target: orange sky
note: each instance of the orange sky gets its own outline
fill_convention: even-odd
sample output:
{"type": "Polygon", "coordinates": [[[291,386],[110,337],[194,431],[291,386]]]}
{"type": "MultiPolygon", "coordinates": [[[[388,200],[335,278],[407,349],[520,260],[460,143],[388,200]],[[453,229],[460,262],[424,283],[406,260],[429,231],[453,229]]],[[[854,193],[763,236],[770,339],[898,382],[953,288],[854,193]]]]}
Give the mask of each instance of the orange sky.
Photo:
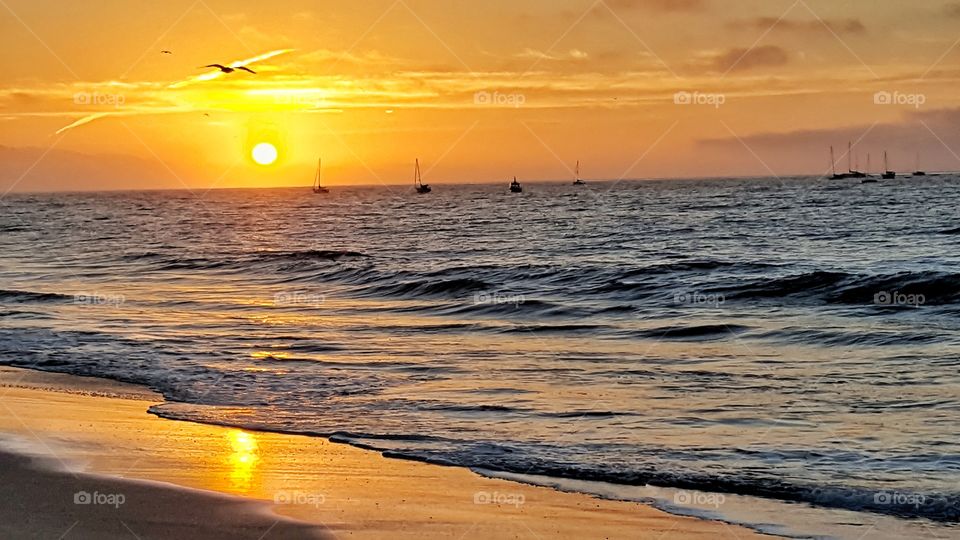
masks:
{"type": "Polygon", "coordinates": [[[523,179],[568,179],[578,158],[588,179],[824,173],[828,166],[828,145],[836,145],[839,162],[847,140],[858,140],[862,164],[870,151],[876,169],[886,148],[898,170],[912,170],[918,151],[927,170],[960,170],[960,96],[955,91],[960,73],[960,2],[928,0],[912,6],[900,1],[774,0],[495,0],[479,3],[432,0],[290,1],[233,0],[99,1],[1,0],[0,43],[5,53],[0,91],[0,191],[309,185],[317,157],[323,156],[327,184],[409,183],[415,156],[424,163],[425,180],[432,183],[501,181],[515,175],[523,179]],[[257,75],[240,72],[209,80],[192,80],[208,71],[197,66],[259,57],[276,55],[250,64],[257,75]],[[279,162],[266,168],[252,162],[250,148],[267,141],[279,149],[279,162]],[[58,130],[84,119],[90,121],[57,134],[58,130]]]}

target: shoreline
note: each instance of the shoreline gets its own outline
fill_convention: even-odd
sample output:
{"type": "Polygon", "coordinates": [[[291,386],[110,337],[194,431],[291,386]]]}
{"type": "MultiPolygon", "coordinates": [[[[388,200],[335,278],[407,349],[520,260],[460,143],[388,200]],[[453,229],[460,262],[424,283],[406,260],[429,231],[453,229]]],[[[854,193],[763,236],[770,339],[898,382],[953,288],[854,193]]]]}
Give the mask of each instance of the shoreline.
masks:
{"type": "MultiPolygon", "coordinates": [[[[140,386],[94,378],[7,367],[0,368],[0,406],[7,412],[0,421],[0,432],[33,442],[35,451],[61,463],[63,471],[44,470],[46,485],[59,491],[73,476],[120,483],[132,493],[155,489],[157,498],[183,509],[208,508],[233,517],[226,522],[240,525],[240,517],[265,519],[256,509],[276,514],[276,526],[268,536],[328,534],[358,538],[416,538],[433,537],[492,538],[519,536],[605,538],[636,538],[639,531],[660,538],[771,538],[746,528],[721,522],[670,514],[646,504],[611,500],[484,476],[470,470],[385,457],[377,452],[317,437],[254,431],[161,418],[147,412],[149,406],[163,401],[162,397],[140,386]],[[218,506],[217,496],[229,499],[218,506]]],[[[131,519],[144,519],[152,510],[147,505],[145,517],[132,509],[131,519]]],[[[178,511],[156,508],[163,516],[178,516],[178,511]]],[[[246,532],[251,534],[263,523],[254,519],[246,532]]],[[[8,497],[1,507],[9,512],[13,504],[8,497]]],[[[14,475],[13,488],[25,477],[14,475]]]]}

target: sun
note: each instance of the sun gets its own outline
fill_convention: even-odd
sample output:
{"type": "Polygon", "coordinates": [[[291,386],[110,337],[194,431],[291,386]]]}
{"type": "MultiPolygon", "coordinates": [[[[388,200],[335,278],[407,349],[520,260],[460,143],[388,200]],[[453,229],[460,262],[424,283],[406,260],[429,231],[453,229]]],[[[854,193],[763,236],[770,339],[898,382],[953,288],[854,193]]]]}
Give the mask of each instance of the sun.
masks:
{"type": "Polygon", "coordinates": [[[272,144],[265,142],[261,142],[252,148],[252,158],[257,164],[265,166],[273,164],[278,159],[278,152],[276,147],[272,144]]]}

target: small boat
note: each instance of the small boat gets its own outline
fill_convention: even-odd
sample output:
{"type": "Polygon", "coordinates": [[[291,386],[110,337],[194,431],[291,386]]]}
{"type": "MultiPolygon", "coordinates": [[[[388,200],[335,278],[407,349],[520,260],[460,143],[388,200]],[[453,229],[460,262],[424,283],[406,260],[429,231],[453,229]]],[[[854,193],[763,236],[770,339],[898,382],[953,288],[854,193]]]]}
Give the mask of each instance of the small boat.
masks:
{"type": "Polygon", "coordinates": [[[921,169],[920,168],[920,155],[918,151],[916,158],[916,170],[912,173],[914,177],[915,176],[926,176],[927,174],[926,172],[921,169]]]}
{"type": "Polygon", "coordinates": [[[318,157],[318,168],[315,177],[312,189],[315,194],[325,194],[329,193],[329,189],[321,185],[322,175],[322,159],[318,157]]]}
{"type": "MultiPolygon", "coordinates": [[[[831,160],[831,169],[834,170],[831,179],[864,178],[868,176],[863,172],[859,171],[859,159],[857,159],[857,163],[855,166],[852,162],[853,155],[852,148],[852,143],[848,142],[848,150],[847,154],[848,166],[848,171],[844,173],[835,173],[835,167],[832,157],[831,160]]],[[[831,146],[831,157],[833,154],[833,150],[831,146]]]]}
{"type": "Polygon", "coordinates": [[[521,184],[518,181],[516,177],[515,176],[510,186],[510,192],[515,193],[522,193],[523,189],[521,184]]]}
{"type": "Polygon", "coordinates": [[[419,166],[419,160],[417,159],[415,163],[415,188],[417,193],[422,194],[431,193],[431,186],[422,183],[420,167],[419,166]]]}
{"type": "Polygon", "coordinates": [[[862,184],[877,183],[878,181],[875,176],[870,174],[871,166],[871,157],[869,153],[867,155],[867,164],[863,179],[861,181],[862,184]]]}
{"type": "Polygon", "coordinates": [[[580,178],[580,166],[579,168],[580,163],[581,162],[577,161],[575,169],[575,180],[572,185],[583,185],[587,184],[580,178]]]}
{"type": "Polygon", "coordinates": [[[852,169],[849,166],[849,161],[853,155],[852,148],[852,144],[848,141],[848,169],[849,169],[848,176],[851,178],[866,178],[867,174],[859,170],[859,156],[860,155],[856,154],[856,160],[852,169]]]}
{"type": "Polygon", "coordinates": [[[831,144],[830,149],[830,155],[831,179],[836,180],[849,178],[849,175],[846,173],[837,173],[836,170],[835,157],[834,152],[834,148],[831,144]]]}
{"type": "Polygon", "coordinates": [[[885,150],[884,155],[884,171],[885,171],[882,175],[882,179],[896,179],[896,173],[890,170],[888,164],[887,152],[885,150]]]}

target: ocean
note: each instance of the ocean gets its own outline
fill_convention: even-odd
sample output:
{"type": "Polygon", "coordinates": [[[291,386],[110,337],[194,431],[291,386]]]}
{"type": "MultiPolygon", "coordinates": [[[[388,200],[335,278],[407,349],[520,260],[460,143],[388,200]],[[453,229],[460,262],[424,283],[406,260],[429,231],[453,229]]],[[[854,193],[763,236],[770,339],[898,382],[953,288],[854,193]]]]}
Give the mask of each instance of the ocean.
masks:
{"type": "Polygon", "coordinates": [[[944,175],[871,184],[810,178],[595,182],[584,185],[526,183],[524,194],[509,194],[506,185],[442,185],[422,196],[406,186],[344,187],[316,196],[307,188],[6,195],[0,202],[0,364],[148,384],[167,398],[151,412],[169,418],[327,437],[402,458],[470,468],[488,474],[654,504],[667,510],[736,522],[785,536],[855,538],[960,538],[960,176],[944,175]]]}

